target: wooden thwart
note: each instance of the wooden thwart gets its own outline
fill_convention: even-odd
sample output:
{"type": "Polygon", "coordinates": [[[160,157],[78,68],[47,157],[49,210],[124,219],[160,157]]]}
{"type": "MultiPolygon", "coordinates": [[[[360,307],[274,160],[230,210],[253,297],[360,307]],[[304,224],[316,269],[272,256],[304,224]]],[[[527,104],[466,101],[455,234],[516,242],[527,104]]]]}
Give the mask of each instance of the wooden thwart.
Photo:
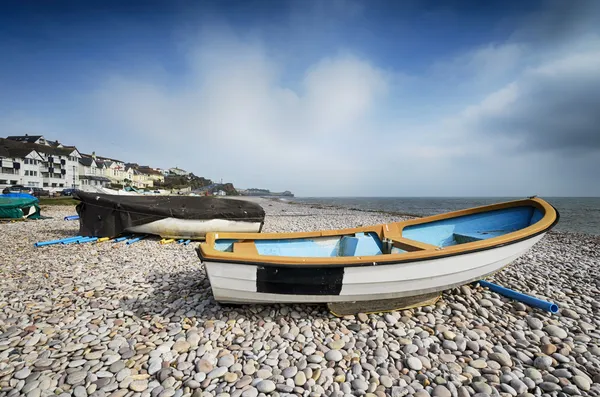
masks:
{"type": "Polygon", "coordinates": [[[236,253],[249,255],[258,255],[258,252],[255,244],[254,241],[249,240],[247,241],[235,242],[233,245],[233,252],[236,253]]]}
{"type": "Polygon", "coordinates": [[[399,237],[390,237],[391,240],[394,247],[402,249],[406,251],[411,252],[423,250],[432,250],[439,249],[440,247],[405,238],[399,237]]]}
{"type": "Polygon", "coordinates": [[[368,314],[402,310],[418,307],[434,305],[441,296],[441,293],[432,293],[428,294],[392,299],[357,302],[336,302],[327,304],[330,312],[337,317],[341,317],[347,315],[354,315],[360,313],[364,313],[368,314]]]}

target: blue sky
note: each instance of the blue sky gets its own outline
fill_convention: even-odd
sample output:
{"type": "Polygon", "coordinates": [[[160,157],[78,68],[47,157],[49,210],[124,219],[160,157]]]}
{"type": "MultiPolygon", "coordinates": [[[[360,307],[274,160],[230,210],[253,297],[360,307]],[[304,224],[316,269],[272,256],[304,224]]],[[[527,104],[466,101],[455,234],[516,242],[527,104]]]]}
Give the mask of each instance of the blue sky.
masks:
{"type": "Polygon", "coordinates": [[[195,2],[40,1],[4,3],[0,21],[0,136],[29,133],[75,145],[81,150],[158,167],[180,166],[206,177],[233,182],[235,186],[291,190],[300,196],[329,196],[600,195],[596,174],[600,161],[600,1],[530,1],[526,2],[436,1],[225,1],[195,2]]]}

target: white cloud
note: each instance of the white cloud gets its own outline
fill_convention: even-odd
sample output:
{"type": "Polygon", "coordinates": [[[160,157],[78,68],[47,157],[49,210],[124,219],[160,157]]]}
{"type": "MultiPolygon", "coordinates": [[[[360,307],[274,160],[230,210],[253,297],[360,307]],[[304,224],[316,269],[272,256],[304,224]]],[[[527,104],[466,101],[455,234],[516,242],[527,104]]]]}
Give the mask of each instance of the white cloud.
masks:
{"type": "Polygon", "coordinates": [[[522,66],[527,56],[527,46],[522,43],[490,43],[456,55],[448,59],[443,59],[434,63],[428,72],[429,77],[456,86],[472,89],[493,89],[494,85],[512,76],[522,66]]]}
{"type": "MultiPolygon", "coordinates": [[[[99,116],[105,118],[167,160],[211,178],[223,178],[241,187],[266,187],[275,190],[290,189],[301,195],[401,194],[408,183],[418,192],[443,195],[454,191],[475,194],[479,192],[524,191],[531,188],[531,179],[542,181],[537,175],[522,171],[534,157],[540,161],[549,161],[543,156],[531,157],[532,147],[523,153],[513,151],[529,139],[544,139],[539,131],[524,132],[518,129],[536,126],[537,117],[548,117],[545,106],[552,106],[552,99],[541,95],[547,87],[556,87],[558,95],[566,84],[579,82],[582,75],[594,76],[598,59],[596,52],[546,54],[535,61],[532,55],[519,64],[524,45],[487,46],[460,56],[450,69],[464,74],[485,70],[472,78],[487,80],[480,88],[481,100],[472,95],[465,97],[466,106],[458,113],[447,112],[449,106],[433,103],[440,108],[429,121],[375,117],[382,106],[390,113],[411,99],[390,83],[395,78],[369,61],[347,53],[320,59],[309,66],[299,80],[291,82],[282,79],[287,64],[269,55],[259,41],[244,41],[230,34],[217,37],[213,34],[209,45],[204,42],[188,51],[189,66],[184,83],[178,88],[143,78],[111,77],[97,97],[99,116]],[[511,73],[504,73],[503,67],[512,69],[511,73]],[[389,178],[399,178],[398,186],[389,178]]],[[[571,101],[583,100],[578,95],[586,90],[575,90],[571,101]]],[[[443,77],[438,82],[450,90],[455,89],[443,77]]],[[[151,163],[157,158],[148,156],[147,161],[151,163]]]]}
{"type": "Polygon", "coordinates": [[[320,188],[349,189],[356,182],[351,178],[344,178],[340,172],[357,168],[356,159],[352,156],[355,144],[374,132],[362,128],[378,100],[384,97],[388,86],[386,73],[364,60],[348,54],[325,58],[312,65],[306,72],[298,89],[294,90],[282,83],[278,71],[285,67],[269,58],[261,47],[236,40],[216,38],[217,45],[195,48],[191,51],[188,84],[178,90],[149,81],[113,76],[97,94],[98,117],[106,118],[129,134],[152,144],[161,152],[172,159],[177,157],[179,164],[206,176],[233,179],[242,187],[258,185],[285,190],[292,185],[302,185],[309,189],[314,181],[320,188]]]}
{"type": "MultiPolygon", "coordinates": [[[[161,167],[178,166],[206,177],[232,182],[239,187],[261,187],[277,190],[289,189],[300,195],[422,195],[599,194],[587,169],[600,166],[598,159],[588,152],[597,148],[594,136],[600,99],[600,68],[600,39],[586,28],[585,35],[571,35],[558,45],[538,45],[537,40],[527,38],[553,29],[536,27],[502,42],[486,43],[419,70],[403,69],[403,59],[395,59],[396,69],[389,73],[372,60],[347,51],[315,57],[319,46],[315,41],[321,30],[295,39],[303,46],[275,51],[259,32],[241,37],[225,26],[209,26],[196,35],[188,34],[179,44],[185,64],[176,75],[149,64],[149,73],[111,75],[100,81],[81,118],[97,153],[161,167]],[[576,161],[565,155],[564,148],[576,146],[579,151],[576,161]],[[296,54],[297,48],[308,48],[309,54],[296,54]]],[[[302,27],[326,19],[319,2],[296,24],[302,27]]],[[[42,119],[39,131],[54,138],[60,119],[51,124],[42,119]]],[[[343,18],[358,18],[361,8],[351,8],[343,18]]]]}

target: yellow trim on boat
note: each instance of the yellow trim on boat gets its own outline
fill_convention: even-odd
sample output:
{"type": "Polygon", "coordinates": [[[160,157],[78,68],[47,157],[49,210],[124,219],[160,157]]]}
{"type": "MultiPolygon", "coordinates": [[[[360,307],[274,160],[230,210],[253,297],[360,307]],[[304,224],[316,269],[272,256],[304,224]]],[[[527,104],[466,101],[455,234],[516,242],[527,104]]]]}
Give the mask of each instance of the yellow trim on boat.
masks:
{"type": "Polygon", "coordinates": [[[370,262],[384,264],[388,262],[420,260],[461,253],[502,245],[533,236],[550,228],[557,219],[557,213],[553,207],[543,199],[537,198],[529,198],[482,206],[394,223],[346,229],[288,233],[258,233],[212,232],[207,233],[205,240],[198,245],[203,259],[210,260],[242,263],[247,262],[284,265],[320,266],[329,264],[334,265],[343,265],[362,264],[370,262]],[[355,257],[299,257],[260,255],[249,249],[237,250],[230,252],[220,251],[214,248],[216,239],[249,240],[283,239],[298,238],[312,238],[329,236],[352,235],[361,232],[372,232],[377,234],[382,238],[388,238],[413,250],[404,253],[355,257]],[[520,206],[532,206],[543,212],[544,216],[534,224],[514,232],[483,240],[444,247],[439,247],[404,238],[402,234],[403,229],[408,226],[423,224],[456,217],[520,206]]]}

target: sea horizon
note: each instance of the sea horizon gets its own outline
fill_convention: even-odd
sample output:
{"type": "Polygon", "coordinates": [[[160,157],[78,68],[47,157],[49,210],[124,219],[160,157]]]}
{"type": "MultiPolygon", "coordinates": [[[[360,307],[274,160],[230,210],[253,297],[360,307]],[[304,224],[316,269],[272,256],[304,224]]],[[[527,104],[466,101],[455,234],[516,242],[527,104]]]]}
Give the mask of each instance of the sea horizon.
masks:
{"type": "MultiPolygon", "coordinates": [[[[399,197],[355,197],[291,197],[287,200],[302,203],[311,203],[325,205],[332,205],[344,208],[372,211],[392,212],[415,216],[427,216],[510,200],[525,198],[521,196],[459,196],[399,197]]],[[[553,230],[562,232],[581,233],[600,236],[600,197],[590,196],[536,196],[544,199],[556,208],[560,216],[560,220],[553,230]]]]}

